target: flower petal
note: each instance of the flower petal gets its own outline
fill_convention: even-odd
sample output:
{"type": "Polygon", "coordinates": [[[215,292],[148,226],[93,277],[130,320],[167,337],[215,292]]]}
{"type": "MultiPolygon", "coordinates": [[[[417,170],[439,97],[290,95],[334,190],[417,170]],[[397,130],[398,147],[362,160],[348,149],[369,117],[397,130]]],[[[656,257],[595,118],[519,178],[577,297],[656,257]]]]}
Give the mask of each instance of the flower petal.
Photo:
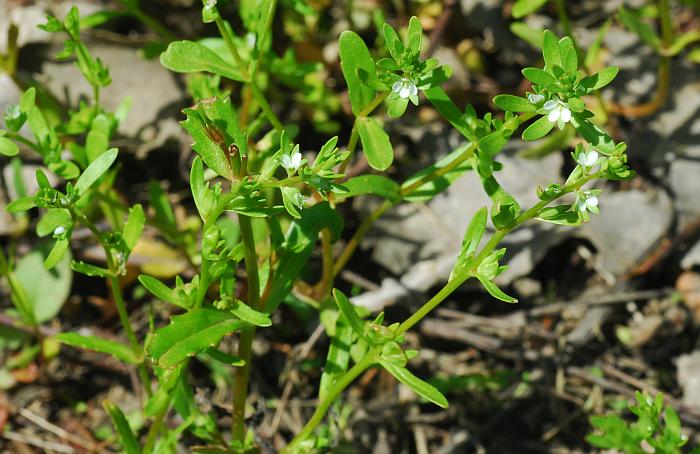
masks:
{"type": "Polygon", "coordinates": [[[549,113],[547,117],[550,122],[554,123],[558,121],[560,117],[561,111],[561,109],[554,109],[549,112],[549,113]]]}
{"type": "Polygon", "coordinates": [[[543,108],[550,111],[558,107],[559,107],[559,105],[556,100],[548,100],[548,101],[544,103],[543,108]]]}
{"type": "Polygon", "coordinates": [[[571,112],[568,108],[564,107],[563,107],[561,108],[560,109],[560,119],[565,123],[570,121],[571,117],[571,112]]]}

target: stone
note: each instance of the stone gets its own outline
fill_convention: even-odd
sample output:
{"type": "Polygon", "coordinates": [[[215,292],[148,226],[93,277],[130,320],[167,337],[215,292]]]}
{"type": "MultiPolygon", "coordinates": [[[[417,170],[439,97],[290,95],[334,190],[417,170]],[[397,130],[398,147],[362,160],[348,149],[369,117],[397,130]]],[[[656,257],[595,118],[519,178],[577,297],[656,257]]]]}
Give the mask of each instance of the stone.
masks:
{"type": "Polygon", "coordinates": [[[677,358],[676,364],[678,381],[683,391],[683,395],[682,402],[688,406],[700,410],[700,351],[695,351],[691,353],[682,355],[677,358]]]}

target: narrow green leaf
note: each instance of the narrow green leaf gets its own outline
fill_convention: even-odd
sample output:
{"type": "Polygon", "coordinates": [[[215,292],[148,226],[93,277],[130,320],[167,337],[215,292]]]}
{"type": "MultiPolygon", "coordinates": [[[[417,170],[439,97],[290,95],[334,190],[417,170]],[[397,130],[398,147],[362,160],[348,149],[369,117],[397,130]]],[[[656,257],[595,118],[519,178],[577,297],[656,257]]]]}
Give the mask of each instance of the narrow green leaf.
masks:
{"type": "Polygon", "coordinates": [[[114,275],[110,271],[104,268],[100,267],[81,261],[77,261],[73,260],[71,263],[71,268],[72,270],[88,276],[97,277],[108,278],[114,275]]]}
{"type": "Polygon", "coordinates": [[[332,234],[332,241],[337,241],[344,226],[343,218],[326,201],[305,209],[302,213],[302,218],[293,222],[287,231],[282,248],[278,252],[278,260],[271,289],[268,296],[264,312],[269,314],[273,312],[290,292],[294,283],[311,255],[321,229],[329,229],[332,234]]]}
{"type": "Polygon", "coordinates": [[[553,128],[555,124],[548,120],[547,116],[543,116],[531,124],[523,131],[522,135],[522,139],[526,141],[531,141],[539,139],[543,137],[549,133],[553,128]]]}
{"type": "Polygon", "coordinates": [[[549,207],[542,209],[536,219],[559,225],[572,226],[576,226],[581,225],[582,221],[577,212],[571,210],[571,205],[559,205],[561,206],[549,207]]]}
{"type": "Polygon", "coordinates": [[[511,12],[512,18],[519,19],[530,14],[538,9],[545,4],[549,0],[517,0],[513,5],[511,12]]]}
{"type": "Polygon", "coordinates": [[[439,160],[434,164],[422,170],[408,178],[402,185],[403,189],[411,186],[427,175],[432,174],[449,165],[454,167],[449,171],[444,173],[439,177],[431,180],[417,187],[404,196],[405,200],[413,202],[423,202],[431,199],[436,195],[444,191],[467,171],[471,169],[471,165],[468,159],[473,154],[466,152],[470,147],[474,148],[470,144],[466,143],[439,160]],[[455,160],[462,160],[457,165],[453,165],[455,160]]]}
{"type": "Polygon", "coordinates": [[[546,69],[551,70],[555,66],[562,66],[562,62],[558,39],[551,31],[545,30],[543,37],[543,43],[542,50],[546,69]]]}
{"type": "Polygon", "coordinates": [[[364,322],[357,313],[354,306],[343,292],[337,289],[333,289],[333,297],[341,312],[352,329],[359,336],[366,339],[364,328],[365,323],[364,322]]]}
{"type": "Polygon", "coordinates": [[[54,244],[44,262],[44,266],[48,271],[55,267],[61,262],[65,259],[66,255],[70,245],[70,240],[67,238],[59,238],[54,244]]]}
{"type": "Polygon", "coordinates": [[[36,200],[34,196],[27,196],[16,199],[10,202],[6,208],[6,211],[10,213],[16,213],[30,210],[32,208],[36,207],[36,200]]]}
{"type": "Polygon", "coordinates": [[[456,263],[460,264],[473,255],[476,251],[485,232],[488,218],[488,209],[484,207],[475,213],[468,226],[465,233],[458,258],[456,263]]]}
{"type": "Polygon", "coordinates": [[[476,136],[466,124],[463,118],[463,113],[454,103],[445,92],[442,88],[435,86],[423,91],[425,96],[445,119],[459,132],[466,138],[473,142],[477,140],[476,136]]]}
{"type": "Polygon", "coordinates": [[[507,303],[517,303],[518,300],[508,295],[499,288],[490,280],[480,275],[476,275],[477,278],[481,283],[490,295],[499,300],[503,301],[507,303]]]}
{"type": "Polygon", "coordinates": [[[621,7],[619,11],[619,16],[624,25],[633,32],[639,36],[641,40],[650,45],[658,51],[661,46],[661,40],[659,37],[650,25],[642,21],[640,14],[636,11],[631,10],[621,7]]]}
{"type": "Polygon", "coordinates": [[[343,373],[348,370],[350,358],[350,348],[352,344],[353,336],[353,330],[345,319],[342,315],[337,318],[335,326],[335,335],[332,337],[319,387],[319,399],[323,400],[329,390],[343,373]]]}
{"type": "Polygon", "coordinates": [[[505,94],[497,95],[493,100],[494,104],[502,110],[514,112],[533,112],[537,110],[537,107],[529,102],[526,98],[505,94]]]}
{"type": "Polygon", "coordinates": [[[116,341],[109,340],[101,337],[89,335],[82,335],[75,332],[64,332],[55,336],[55,339],[64,344],[80,348],[107,354],[127,363],[132,364],[138,364],[140,361],[129,346],[116,341]]]}
{"type": "Polygon", "coordinates": [[[153,295],[161,300],[189,310],[189,306],[186,299],[181,294],[167,286],[159,280],[153,277],[146,275],[140,275],[138,278],[139,282],[153,295]]]}
{"type": "Polygon", "coordinates": [[[135,435],[122,411],[120,410],[118,406],[107,400],[103,402],[104,409],[109,413],[114,426],[117,431],[118,436],[122,449],[125,454],[140,454],[141,450],[135,435]]]}
{"type": "Polygon", "coordinates": [[[593,92],[606,86],[614,80],[619,72],[619,67],[607,67],[599,72],[590,76],[586,77],[580,81],[579,85],[584,88],[585,88],[586,92],[593,92]]]}
{"type": "Polygon", "coordinates": [[[239,70],[219,57],[216,53],[199,43],[190,41],[174,41],[169,44],[165,52],[161,54],[160,61],[163,66],[173,71],[182,73],[203,72],[208,72],[237,81],[241,82],[245,81],[241,75],[239,70]]]}
{"type": "Polygon", "coordinates": [[[14,156],[19,153],[19,149],[15,143],[9,139],[5,137],[0,137],[0,154],[7,156],[14,156]]]}
{"type": "Polygon", "coordinates": [[[438,389],[414,375],[404,367],[400,367],[387,361],[380,360],[379,363],[383,367],[400,382],[407,386],[420,396],[429,401],[443,408],[448,408],[449,404],[446,398],[438,389]]]}
{"type": "Polygon", "coordinates": [[[503,148],[506,145],[512,131],[504,130],[495,130],[481,138],[478,143],[478,146],[481,153],[480,156],[485,155],[491,158],[495,157],[503,148]]]}
{"type": "Polygon", "coordinates": [[[106,151],[96,159],[87,167],[79,178],[75,185],[75,190],[78,195],[82,195],[106,172],[116,159],[118,153],[117,149],[113,148],[106,151]]]}
{"type": "Polygon", "coordinates": [[[563,69],[569,74],[576,74],[578,67],[578,59],[577,52],[575,48],[573,40],[570,37],[566,36],[559,41],[559,45],[561,56],[563,69]]]}
{"type": "Polygon", "coordinates": [[[530,67],[522,69],[522,74],[529,80],[534,84],[544,87],[548,87],[556,82],[556,79],[552,75],[545,71],[538,68],[530,67]]]}
{"type": "Polygon", "coordinates": [[[130,208],[128,216],[122,232],[122,238],[125,244],[130,251],[134,248],[140,237],[144,229],[145,221],[145,216],[143,208],[140,204],[136,204],[130,208]]]}
{"type": "Polygon", "coordinates": [[[209,347],[215,346],[225,336],[245,326],[245,322],[237,319],[232,313],[208,308],[200,308],[181,315],[173,316],[169,325],[156,331],[150,346],[149,353],[159,366],[166,368],[173,368],[186,359],[195,355],[209,347]]]}
{"type": "Polygon", "coordinates": [[[609,155],[614,153],[616,148],[615,142],[613,140],[607,133],[586,119],[574,113],[571,118],[571,122],[582,137],[600,152],[609,155]]]}
{"type": "Polygon", "coordinates": [[[86,137],[85,147],[85,151],[87,158],[87,163],[92,162],[108,149],[110,136],[110,122],[104,114],[101,114],[96,116],[92,123],[91,128],[86,137]]]}
{"type": "Polygon", "coordinates": [[[408,47],[410,50],[412,58],[416,58],[420,55],[422,40],[422,29],[420,21],[417,16],[412,16],[409,21],[408,30],[408,47]]]}
{"type": "Polygon", "coordinates": [[[393,149],[389,137],[377,120],[371,117],[359,117],[357,120],[358,131],[363,147],[363,151],[370,166],[377,170],[383,171],[387,169],[393,161],[394,155],[393,149]]]}
{"type": "Polygon", "coordinates": [[[394,181],[382,175],[375,175],[369,174],[350,178],[341,184],[347,191],[335,194],[335,200],[340,201],[363,194],[373,194],[385,198],[393,203],[397,203],[401,200],[400,191],[400,186],[394,181]]]}
{"type": "Polygon", "coordinates": [[[388,50],[392,58],[396,61],[400,60],[402,56],[405,49],[403,43],[392,26],[385,22],[383,25],[382,30],[383,36],[388,50]]]}
{"type": "Polygon", "coordinates": [[[372,87],[362,81],[363,77],[369,84],[376,79],[376,75],[375,64],[367,47],[361,37],[352,31],[345,31],[340,35],[339,42],[339,51],[342,71],[348,87],[348,91],[353,113],[357,116],[374,98],[376,92],[372,87]]]}
{"type": "Polygon", "coordinates": [[[245,365],[245,360],[239,357],[226,353],[214,348],[209,348],[205,350],[206,354],[215,360],[224,364],[229,365],[235,367],[241,367],[245,365]]]}
{"type": "Polygon", "coordinates": [[[264,327],[271,326],[272,322],[270,318],[265,314],[253,309],[241,301],[237,301],[231,309],[232,313],[242,320],[255,326],[264,327]]]}

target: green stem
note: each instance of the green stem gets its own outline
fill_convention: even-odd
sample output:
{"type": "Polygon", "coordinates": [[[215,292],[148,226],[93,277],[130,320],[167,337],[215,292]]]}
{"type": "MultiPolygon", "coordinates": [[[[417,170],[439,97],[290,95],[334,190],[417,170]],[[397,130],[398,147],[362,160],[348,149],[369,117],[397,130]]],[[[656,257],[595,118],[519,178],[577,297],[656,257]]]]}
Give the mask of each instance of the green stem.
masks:
{"type": "Polygon", "coordinates": [[[262,93],[255,80],[250,77],[250,73],[237,50],[233,38],[234,34],[229,24],[225,21],[217,14],[215,22],[220,33],[227,47],[240,71],[242,76],[249,85],[252,93],[270,122],[275,129],[279,131],[283,131],[283,126],[281,122],[274,112],[262,93]]]}
{"type": "MultiPolygon", "coordinates": [[[[243,441],[246,433],[245,418],[245,407],[247,399],[252,353],[252,345],[255,333],[253,326],[242,329],[239,339],[238,356],[246,362],[243,366],[235,368],[234,374],[233,397],[233,409],[232,434],[235,441],[243,441]]],[[[248,289],[248,305],[254,309],[259,309],[260,293],[259,275],[257,263],[257,256],[250,218],[243,215],[238,215],[239,223],[244,250],[248,289]]]]}
{"type": "Polygon", "coordinates": [[[372,348],[364,357],[361,361],[357,363],[342,376],[328,391],[324,398],[316,408],[312,416],[301,431],[281,452],[281,454],[293,454],[298,452],[298,445],[312,434],[315,429],[323,420],[327,411],[330,407],[344,390],[348,386],[361,374],[375,363],[380,350],[377,348],[372,348]]]}

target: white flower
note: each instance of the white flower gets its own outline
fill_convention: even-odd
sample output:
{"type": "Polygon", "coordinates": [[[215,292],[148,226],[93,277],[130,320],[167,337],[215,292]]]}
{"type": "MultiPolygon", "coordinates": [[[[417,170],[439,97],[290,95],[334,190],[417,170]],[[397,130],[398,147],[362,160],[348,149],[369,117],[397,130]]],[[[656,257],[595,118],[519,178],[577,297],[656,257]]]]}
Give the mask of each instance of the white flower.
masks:
{"type": "Polygon", "coordinates": [[[585,169],[593,167],[597,163],[599,156],[598,152],[595,150],[591,150],[587,152],[583,151],[577,156],[576,161],[580,165],[585,169]]]}
{"type": "Polygon", "coordinates": [[[10,105],[6,107],[5,112],[5,116],[11,120],[15,120],[19,118],[21,114],[20,106],[16,105],[10,105]]]}
{"type": "Polygon", "coordinates": [[[204,5],[205,8],[209,10],[213,9],[217,4],[217,0],[205,0],[204,5]]]}
{"type": "Polygon", "coordinates": [[[57,226],[54,231],[53,234],[55,236],[59,236],[66,232],[66,229],[62,226],[57,226]]]}
{"type": "Polygon", "coordinates": [[[530,103],[535,105],[541,103],[545,99],[544,95],[538,94],[534,94],[530,93],[527,98],[530,103]]]}
{"type": "Polygon", "coordinates": [[[559,100],[550,100],[545,103],[543,107],[548,113],[548,117],[547,117],[550,122],[554,123],[560,120],[565,123],[569,122],[571,118],[571,112],[567,105],[563,102],[559,100]]]}
{"type": "Polygon", "coordinates": [[[415,81],[405,77],[400,80],[396,82],[392,85],[392,91],[398,94],[400,98],[406,99],[412,96],[417,95],[418,91],[415,81]]]}
{"type": "Polygon", "coordinates": [[[597,212],[598,202],[598,197],[589,191],[578,192],[577,202],[576,203],[577,208],[581,213],[585,213],[586,211],[597,212]]]}
{"type": "Polygon", "coordinates": [[[288,172],[293,173],[297,171],[301,164],[302,156],[300,152],[297,152],[290,156],[288,155],[284,155],[279,159],[282,165],[288,172]]]}

